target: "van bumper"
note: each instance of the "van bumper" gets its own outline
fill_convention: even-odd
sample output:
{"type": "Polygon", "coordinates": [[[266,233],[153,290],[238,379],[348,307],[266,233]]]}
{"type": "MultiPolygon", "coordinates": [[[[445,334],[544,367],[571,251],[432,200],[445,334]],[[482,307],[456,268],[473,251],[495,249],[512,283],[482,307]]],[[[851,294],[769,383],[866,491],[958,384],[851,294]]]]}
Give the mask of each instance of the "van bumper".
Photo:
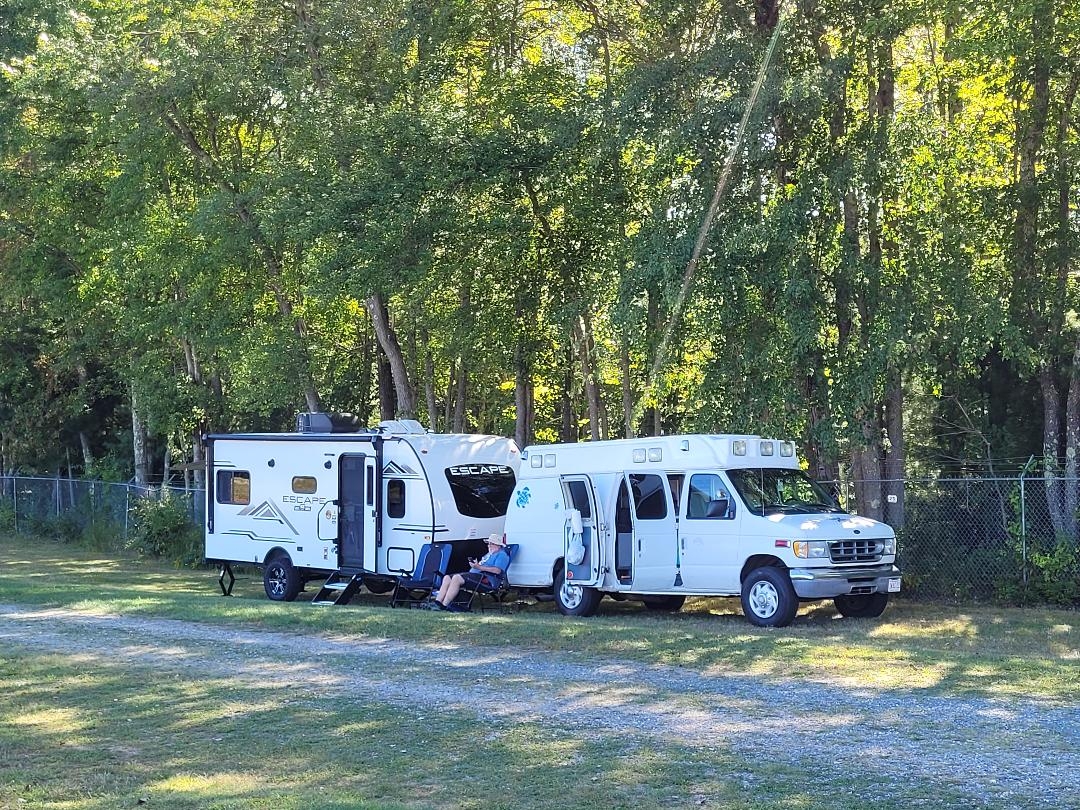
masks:
{"type": "Polygon", "coordinates": [[[877,566],[857,568],[797,568],[789,569],[790,578],[796,593],[800,599],[822,599],[851,594],[883,593],[887,594],[898,593],[900,589],[901,571],[894,565],[877,566]]]}

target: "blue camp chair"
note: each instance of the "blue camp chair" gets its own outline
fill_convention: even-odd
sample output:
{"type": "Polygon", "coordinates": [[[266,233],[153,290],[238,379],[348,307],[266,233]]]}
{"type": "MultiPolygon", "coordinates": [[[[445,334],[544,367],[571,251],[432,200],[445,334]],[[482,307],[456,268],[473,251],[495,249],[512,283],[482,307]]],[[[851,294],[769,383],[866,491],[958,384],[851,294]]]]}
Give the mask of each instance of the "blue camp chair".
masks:
{"type": "Polygon", "coordinates": [[[451,545],[444,543],[431,543],[422,546],[413,572],[401,570],[395,584],[390,603],[391,607],[402,605],[412,607],[419,606],[439,585],[444,571],[450,559],[451,545]]]}
{"type": "Polygon", "coordinates": [[[485,599],[489,599],[496,604],[502,604],[511,591],[508,582],[508,570],[514,559],[519,548],[519,544],[508,544],[506,548],[510,559],[507,568],[497,582],[493,584],[488,581],[493,575],[488,575],[475,587],[465,585],[451,607],[453,611],[470,612],[475,605],[484,610],[485,599]]]}

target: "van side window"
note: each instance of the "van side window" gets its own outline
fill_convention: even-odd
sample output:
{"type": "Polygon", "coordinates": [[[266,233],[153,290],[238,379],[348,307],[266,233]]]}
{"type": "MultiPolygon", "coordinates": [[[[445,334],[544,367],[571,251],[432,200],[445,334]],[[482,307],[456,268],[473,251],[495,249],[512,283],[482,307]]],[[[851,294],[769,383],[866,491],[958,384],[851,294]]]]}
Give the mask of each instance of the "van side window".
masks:
{"type": "Polygon", "coordinates": [[[629,478],[633,494],[636,515],[639,520],[655,520],[667,518],[666,483],[663,477],[653,474],[630,474],[629,478]]]}
{"type": "Polygon", "coordinates": [[[584,481],[577,480],[566,483],[568,488],[573,507],[579,512],[583,520],[588,520],[592,518],[587,486],[584,481]]]}
{"type": "Polygon", "coordinates": [[[731,499],[720,476],[713,474],[696,474],[691,476],[689,488],[687,514],[688,519],[727,519],[730,512],[731,499]],[[717,514],[717,508],[713,508],[710,515],[710,503],[725,500],[729,503],[722,514],[717,514]]]}
{"type": "Polygon", "coordinates": [[[386,510],[387,517],[400,518],[404,516],[406,510],[405,505],[405,481],[398,479],[392,479],[387,482],[386,510]]]}
{"type": "Polygon", "coordinates": [[[246,505],[250,503],[250,473],[246,471],[235,471],[221,470],[217,472],[216,485],[216,498],[218,503],[227,504],[246,505]]]}

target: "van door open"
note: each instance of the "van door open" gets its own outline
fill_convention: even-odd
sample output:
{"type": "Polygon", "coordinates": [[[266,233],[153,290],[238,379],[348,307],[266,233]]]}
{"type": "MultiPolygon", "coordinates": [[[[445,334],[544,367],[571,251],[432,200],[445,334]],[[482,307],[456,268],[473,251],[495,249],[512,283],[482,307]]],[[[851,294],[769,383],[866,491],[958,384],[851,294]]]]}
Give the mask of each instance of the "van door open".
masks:
{"type": "Polygon", "coordinates": [[[565,508],[567,512],[564,522],[563,541],[566,581],[583,586],[599,586],[603,573],[602,545],[595,504],[596,500],[592,483],[588,475],[561,476],[565,508]],[[571,562],[580,556],[578,563],[571,562]],[[584,554],[580,554],[583,546],[584,554]]]}
{"type": "Polygon", "coordinates": [[[677,518],[671,499],[671,493],[665,475],[653,473],[625,473],[624,483],[630,494],[629,504],[633,530],[633,558],[632,591],[647,593],[662,593],[671,591],[675,584],[677,552],[677,518]]]}
{"type": "Polygon", "coordinates": [[[375,501],[376,485],[375,462],[374,457],[355,453],[340,456],[339,517],[339,563],[341,568],[376,571],[376,505],[375,501]]]}

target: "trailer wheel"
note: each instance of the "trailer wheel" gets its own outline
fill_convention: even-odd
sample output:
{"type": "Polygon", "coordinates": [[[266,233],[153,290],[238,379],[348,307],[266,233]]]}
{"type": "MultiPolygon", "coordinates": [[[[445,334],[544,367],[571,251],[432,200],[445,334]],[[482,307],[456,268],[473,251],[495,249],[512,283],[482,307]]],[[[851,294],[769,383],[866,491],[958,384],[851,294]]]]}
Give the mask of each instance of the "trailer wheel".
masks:
{"type": "Polygon", "coordinates": [[[798,599],[785,569],[773,566],[764,566],[749,571],[743,583],[741,601],[744,614],[752,624],[764,627],[781,627],[789,625],[795,617],[798,606],[798,599]]]}
{"type": "Polygon", "coordinates": [[[263,574],[264,589],[268,598],[273,601],[294,601],[303,587],[303,578],[287,554],[279,554],[266,563],[263,574]]]}
{"type": "Polygon", "coordinates": [[[555,600],[558,611],[563,615],[587,617],[595,614],[602,595],[597,589],[579,585],[566,581],[564,569],[560,568],[555,576],[554,585],[555,600]]]}
{"type": "Polygon", "coordinates": [[[886,608],[888,601],[888,595],[881,593],[850,595],[841,595],[834,598],[835,606],[841,615],[848,618],[875,618],[880,616],[886,608]]]}
{"type": "Polygon", "coordinates": [[[680,610],[685,602],[686,597],[681,595],[669,595],[667,596],[651,596],[643,598],[643,602],[647,610],[657,612],[676,612],[680,610]]]}

